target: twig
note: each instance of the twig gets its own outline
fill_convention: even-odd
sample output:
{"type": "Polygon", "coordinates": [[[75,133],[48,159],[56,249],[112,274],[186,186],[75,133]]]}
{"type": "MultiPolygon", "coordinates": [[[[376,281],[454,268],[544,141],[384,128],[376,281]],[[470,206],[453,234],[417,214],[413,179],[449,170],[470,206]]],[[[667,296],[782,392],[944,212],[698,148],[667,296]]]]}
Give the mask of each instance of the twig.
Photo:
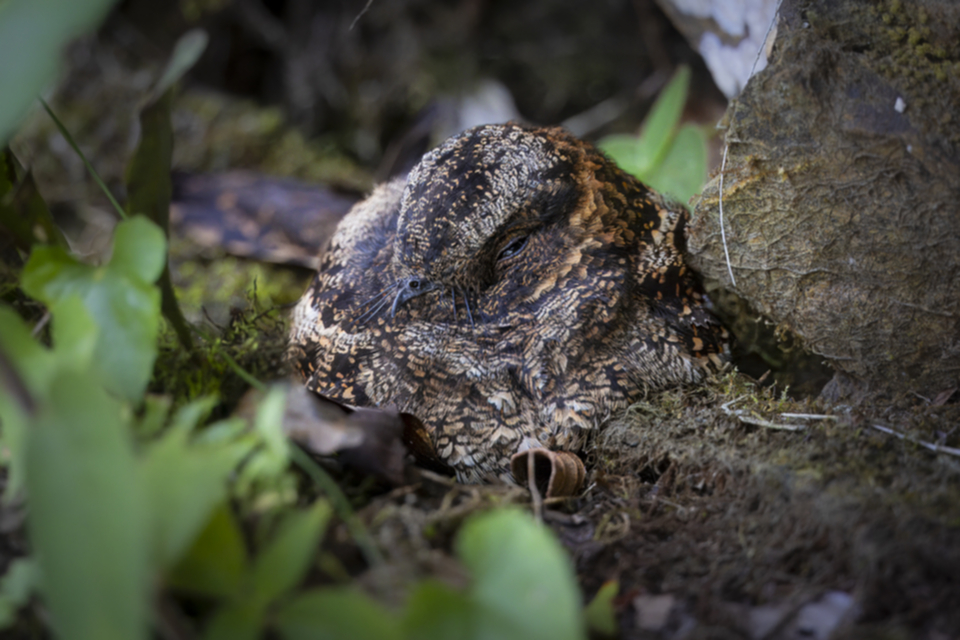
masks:
{"type": "MultiPolygon", "coordinates": [[[[721,405],[721,410],[728,416],[737,418],[741,423],[754,425],[776,430],[793,431],[799,431],[807,428],[803,425],[797,425],[778,423],[773,422],[756,416],[746,415],[744,410],[735,410],[731,408],[732,405],[744,399],[746,395],[742,395],[721,405]]],[[[807,419],[811,420],[822,419],[827,419],[836,420],[837,418],[832,416],[817,414],[803,414],[783,413],[779,415],[783,418],[807,419]]]]}
{"type": "Polygon", "coordinates": [[[355,17],[348,30],[352,31],[361,17],[367,13],[372,4],[373,0],[369,0],[357,16],[355,17]]]}
{"type": "Polygon", "coordinates": [[[727,158],[727,153],[730,145],[725,143],[720,172],[719,183],[719,222],[721,234],[722,244],[724,251],[728,273],[730,277],[732,285],[736,287],[735,277],[732,270],[725,231],[723,205],[723,187],[725,166],[727,158]]]}
{"type": "Polygon", "coordinates": [[[906,440],[923,447],[935,453],[944,453],[955,456],[960,457],[960,449],[951,447],[944,446],[924,441],[909,435],[903,434],[884,426],[878,425],[870,425],[875,429],[903,440],[906,440]]]}

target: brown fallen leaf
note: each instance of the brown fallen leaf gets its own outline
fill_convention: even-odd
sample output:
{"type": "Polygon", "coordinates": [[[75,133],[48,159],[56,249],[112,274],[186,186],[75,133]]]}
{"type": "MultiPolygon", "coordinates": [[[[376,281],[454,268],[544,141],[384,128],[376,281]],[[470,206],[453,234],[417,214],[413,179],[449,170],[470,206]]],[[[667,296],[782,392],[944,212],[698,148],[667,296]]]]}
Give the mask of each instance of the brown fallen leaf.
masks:
{"type": "Polygon", "coordinates": [[[529,480],[529,467],[531,457],[535,486],[545,498],[570,496],[576,494],[586,477],[584,464],[576,454],[565,451],[554,451],[544,448],[536,447],[514,454],[511,458],[511,472],[519,484],[526,485],[529,480]]]}

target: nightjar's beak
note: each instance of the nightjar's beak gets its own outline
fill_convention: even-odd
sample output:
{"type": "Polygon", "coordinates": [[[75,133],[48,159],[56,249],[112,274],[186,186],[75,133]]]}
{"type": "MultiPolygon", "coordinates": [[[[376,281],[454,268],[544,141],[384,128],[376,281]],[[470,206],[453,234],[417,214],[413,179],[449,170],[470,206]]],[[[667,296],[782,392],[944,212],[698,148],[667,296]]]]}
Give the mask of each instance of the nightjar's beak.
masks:
{"type": "Polygon", "coordinates": [[[408,300],[427,292],[434,290],[437,286],[425,278],[413,276],[402,279],[398,284],[398,289],[393,303],[391,309],[391,317],[395,317],[397,308],[408,300]]]}

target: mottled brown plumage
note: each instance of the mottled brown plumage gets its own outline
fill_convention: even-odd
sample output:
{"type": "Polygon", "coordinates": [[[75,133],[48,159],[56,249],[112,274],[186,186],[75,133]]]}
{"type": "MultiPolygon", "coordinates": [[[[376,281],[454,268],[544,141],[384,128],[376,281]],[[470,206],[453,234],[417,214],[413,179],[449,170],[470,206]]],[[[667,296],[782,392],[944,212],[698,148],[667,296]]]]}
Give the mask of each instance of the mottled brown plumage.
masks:
{"type": "Polygon", "coordinates": [[[622,171],[591,146],[556,128],[538,129],[512,124],[475,128],[453,138],[425,156],[407,178],[382,185],[343,219],[322,259],[318,275],[296,308],[290,352],[309,389],[344,403],[363,406],[393,405],[422,419],[440,458],[455,469],[462,482],[505,471],[512,453],[533,446],[577,450],[585,434],[650,389],[699,381],[724,353],[726,334],[703,307],[702,291],[681,257],[685,213],[622,171]]]}

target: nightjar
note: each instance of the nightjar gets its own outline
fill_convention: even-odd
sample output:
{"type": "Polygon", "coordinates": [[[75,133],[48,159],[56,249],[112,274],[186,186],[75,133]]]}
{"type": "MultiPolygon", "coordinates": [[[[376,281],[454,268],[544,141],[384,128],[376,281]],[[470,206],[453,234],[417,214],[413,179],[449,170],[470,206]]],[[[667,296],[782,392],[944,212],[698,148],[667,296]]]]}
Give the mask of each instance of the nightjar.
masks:
{"type": "Polygon", "coordinates": [[[595,148],[560,129],[507,124],[476,127],[450,139],[426,155],[408,176],[382,185],[343,218],[320,261],[319,273],[295,309],[289,354],[310,390],[352,406],[394,406],[422,420],[439,458],[454,469],[460,481],[475,482],[507,470],[511,454],[537,446],[577,451],[589,431],[651,389],[699,381],[725,357],[727,334],[704,306],[702,290],[683,260],[685,212],[621,170],[595,148]]]}

